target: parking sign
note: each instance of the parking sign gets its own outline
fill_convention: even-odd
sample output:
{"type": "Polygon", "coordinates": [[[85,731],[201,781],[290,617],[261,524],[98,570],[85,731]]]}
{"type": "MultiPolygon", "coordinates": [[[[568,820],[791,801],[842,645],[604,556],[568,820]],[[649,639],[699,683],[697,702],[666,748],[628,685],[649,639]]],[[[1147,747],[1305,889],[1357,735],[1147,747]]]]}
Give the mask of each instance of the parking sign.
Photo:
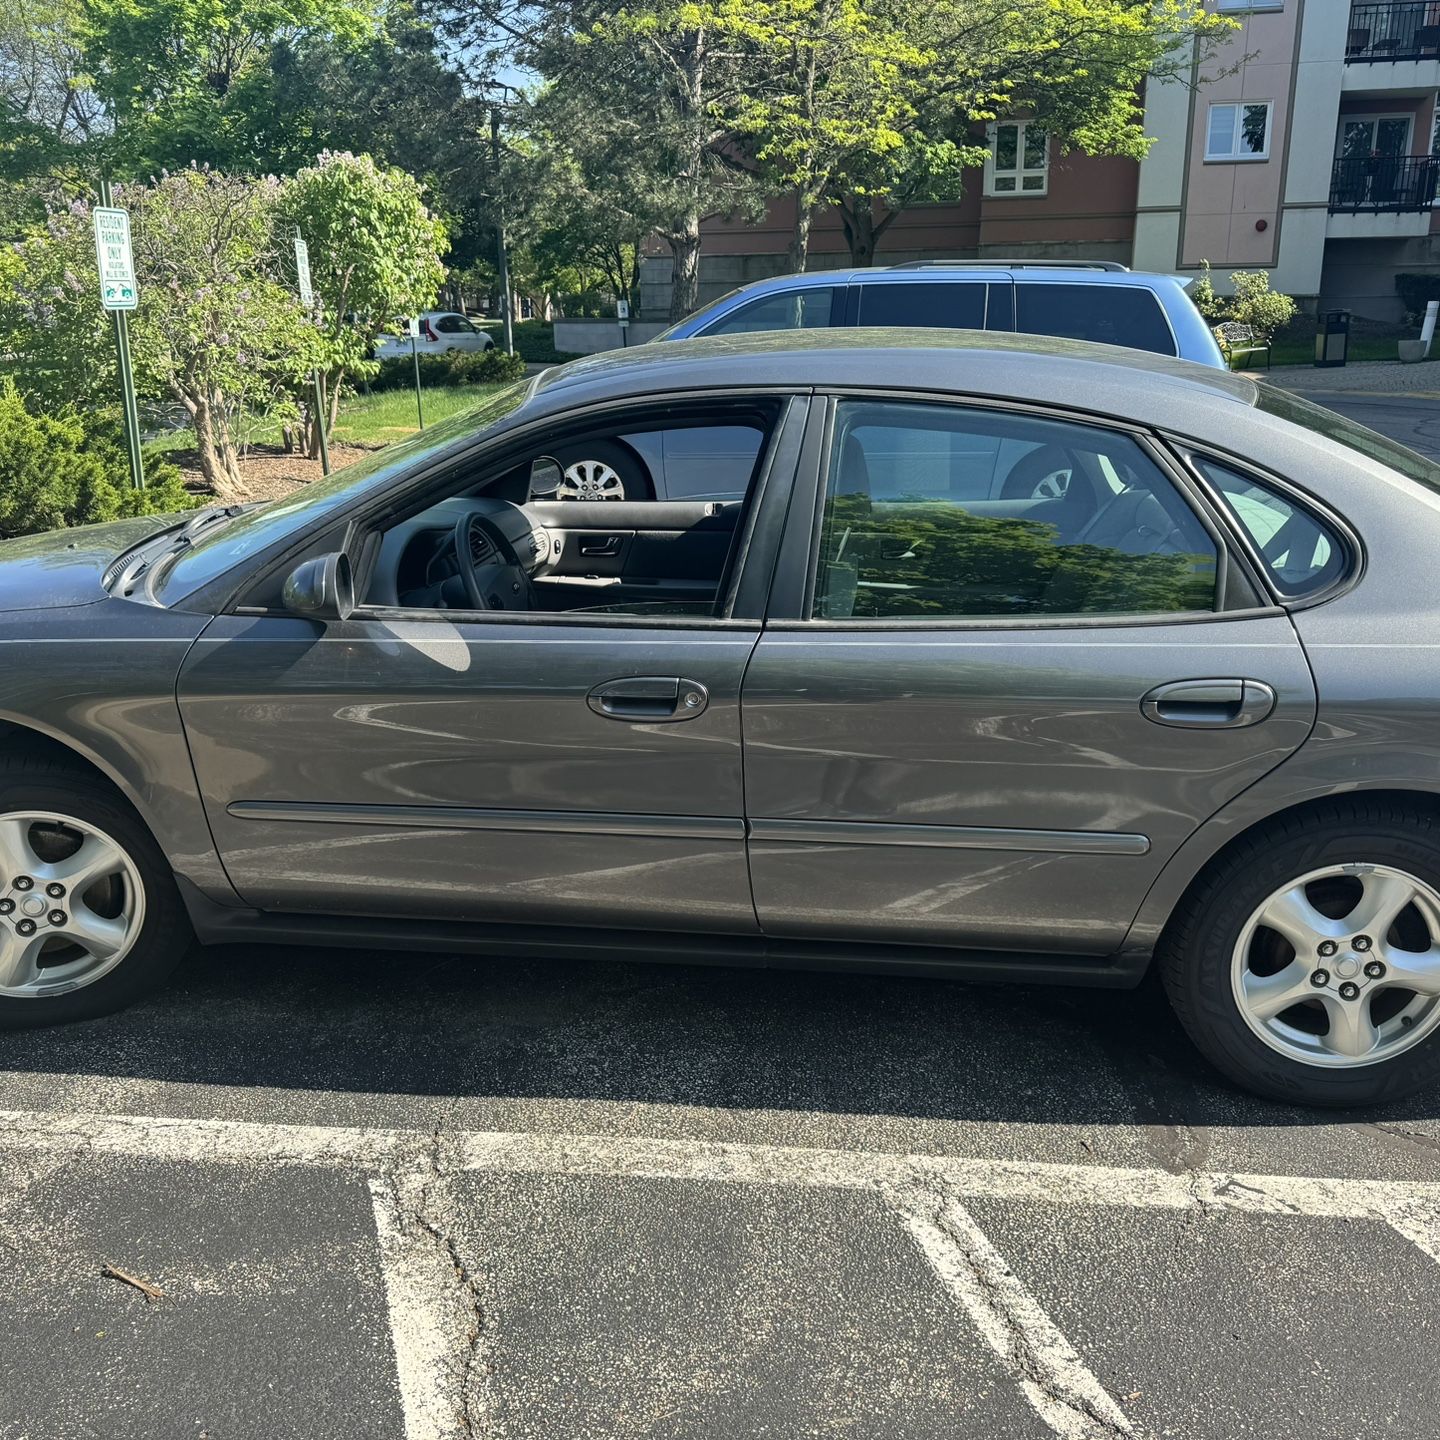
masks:
{"type": "Polygon", "coordinates": [[[102,306],[108,310],[130,310],[136,307],[138,300],[131,246],[129,217],[127,210],[111,207],[96,207],[93,212],[97,260],[102,306]]]}

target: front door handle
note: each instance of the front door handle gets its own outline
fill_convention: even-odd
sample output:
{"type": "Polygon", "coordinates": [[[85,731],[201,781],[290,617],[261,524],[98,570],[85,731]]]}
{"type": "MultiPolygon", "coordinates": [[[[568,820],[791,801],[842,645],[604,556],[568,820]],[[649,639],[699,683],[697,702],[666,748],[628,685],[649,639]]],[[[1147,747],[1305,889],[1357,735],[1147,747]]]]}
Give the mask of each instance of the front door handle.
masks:
{"type": "Polygon", "coordinates": [[[587,704],[592,711],[606,718],[630,722],[661,723],[689,720],[703,713],[708,705],[708,690],[697,682],[679,677],[626,677],[605,682],[591,690],[587,696],[587,704]]]}
{"type": "Polygon", "coordinates": [[[1269,685],[1251,679],[1207,679],[1174,682],[1156,687],[1141,699],[1141,709],[1146,718],[1158,724],[1182,728],[1240,728],[1258,723],[1269,716],[1276,704],[1275,692],[1269,685]]]}

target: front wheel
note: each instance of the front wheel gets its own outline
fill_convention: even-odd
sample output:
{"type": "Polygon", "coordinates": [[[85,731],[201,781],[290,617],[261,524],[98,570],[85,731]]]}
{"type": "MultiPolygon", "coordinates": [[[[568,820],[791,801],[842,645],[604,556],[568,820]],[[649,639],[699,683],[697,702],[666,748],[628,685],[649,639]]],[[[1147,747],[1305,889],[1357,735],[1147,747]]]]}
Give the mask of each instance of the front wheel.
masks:
{"type": "Polygon", "coordinates": [[[97,1016],[125,1006],[164,981],[194,939],[167,861],[138,817],[104,783],[42,760],[16,760],[0,769],[0,1029],[49,1024],[97,1016]]]}
{"type": "Polygon", "coordinates": [[[1222,858],[1192,891],[1168,928],[1159,954],[1162,978],[1179,1018],[1201,1051],[1230,1078],[1269,1098],[1329,1106],[1365,1105],[1399,1098],[1440,1077],[1440,826],[1428,812],[1373,802],[1335,804],[1285,821],[1248,838],[1222,858]]]}

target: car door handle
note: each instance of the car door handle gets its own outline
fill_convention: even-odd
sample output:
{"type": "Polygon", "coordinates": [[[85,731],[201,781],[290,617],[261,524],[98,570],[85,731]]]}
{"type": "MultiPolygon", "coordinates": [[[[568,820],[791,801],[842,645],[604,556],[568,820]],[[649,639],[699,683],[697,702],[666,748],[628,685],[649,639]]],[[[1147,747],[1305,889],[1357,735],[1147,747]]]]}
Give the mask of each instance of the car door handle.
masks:
{"type": "Polygon", "coordinates": [[[579,547],[579,554],[584,557],[603,558],[614,557],[620,553],[621,545],[621,540],[619,536],[608,536],[601,539],[581,540],[579,547]]]}
{"type": "Polygon", "coordinates": [[[1262,682],[1246,679],[1208,679],[1174,682],[1156,687],[1141,698],[1141,709],[1146,718],[1158,724],[1184,728],[1241,728],[1263,721],[1274,709],[1276,702],[1275,690],[1262,682]]]}
{"type": "Polygon", "coordinates": [[[694,681],[678,677],[626,677],[605,682],[591,690],[587,696],[587,704],[592,711],[606,718],[632,722],[663,723],[692,719],[706,711],[709,697],[706,687],[694,681]]]}

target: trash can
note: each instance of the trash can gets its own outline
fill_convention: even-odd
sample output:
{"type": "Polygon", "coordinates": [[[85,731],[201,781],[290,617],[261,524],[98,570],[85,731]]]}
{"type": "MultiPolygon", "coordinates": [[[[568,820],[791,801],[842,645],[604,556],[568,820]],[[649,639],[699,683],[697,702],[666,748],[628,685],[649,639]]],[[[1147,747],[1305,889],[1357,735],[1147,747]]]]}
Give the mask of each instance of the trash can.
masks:
{"type": "Polygon", "coordinates": [[[1344,366],[1346,362],[1351,313],[1344,310],[1324,311],[1316,337],[1314,366],[1322,368],[1344,366]]]}

